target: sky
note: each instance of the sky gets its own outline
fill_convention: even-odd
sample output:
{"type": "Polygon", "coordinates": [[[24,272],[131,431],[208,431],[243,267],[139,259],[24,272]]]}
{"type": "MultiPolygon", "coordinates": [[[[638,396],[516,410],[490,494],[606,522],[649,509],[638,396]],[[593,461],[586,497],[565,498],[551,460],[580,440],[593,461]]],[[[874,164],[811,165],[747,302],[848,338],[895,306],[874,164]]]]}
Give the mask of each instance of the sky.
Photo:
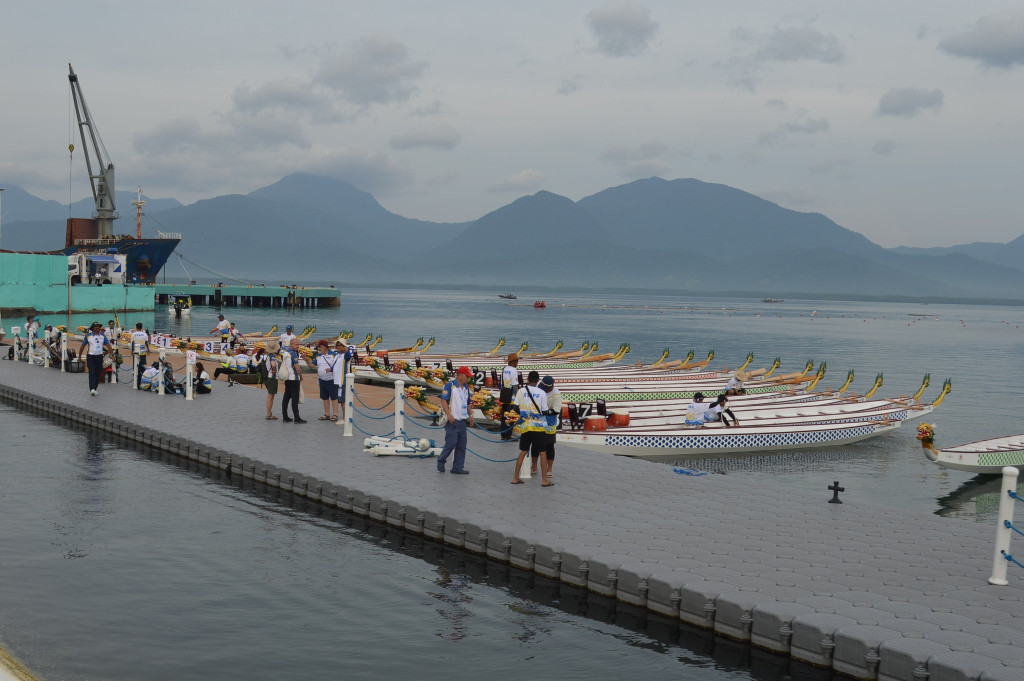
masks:
{"type": "Polygon", "coordinates": [[[533,1],[237,1],[149,3],[62,1],[6,4],[0,22],[0,183],[15,184],[43,198],[68,202],[89,192],[69,94],[67,63],[73,64],[100,135],[117,169],[117,188],[190,202],[225,194],[245,194],[298,170],[339,178],[373,194],[385,208],[406,217],[445,222],[473,220],[524,195],[547,190],[575,200],[643,177],[691,178],[734,186],[795,210],[821,213],[882,245],[943,246],[978,241],[1005,242],[1024,234],[1020,186],[1024,171],[1024,5],[984,0],[819,1],[533,1]]]}

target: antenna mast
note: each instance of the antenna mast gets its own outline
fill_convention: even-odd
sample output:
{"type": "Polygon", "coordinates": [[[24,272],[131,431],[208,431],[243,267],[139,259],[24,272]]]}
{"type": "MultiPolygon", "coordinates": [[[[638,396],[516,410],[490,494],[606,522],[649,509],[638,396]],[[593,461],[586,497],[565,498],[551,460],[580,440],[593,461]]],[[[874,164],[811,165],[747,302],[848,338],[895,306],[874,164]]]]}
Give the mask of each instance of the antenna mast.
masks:
{"type": "Polygon", "coordinates": [[[138,189],[137,199],[130,202],[133,205],[137,207],[137,238],[141,240],[141,218],[142,208],[146,205],[146,201],[142,197],[141,185],[138,189]]]}
{"type": "Polygon", "coordinates": [[[113,237],[113,221],[119,217],[115,204],[115,169],[103,144],[87,106],[77,76],[69,63],[69,80],[80,133],[83,144],[87,167],[95,203],[93,218],[97,220],[99,238],[113,237]],[[93,154],[97,165],[96,173],[93,172],[93,154]],[[90,155],[90,144],[92,151],[90,155]]]}

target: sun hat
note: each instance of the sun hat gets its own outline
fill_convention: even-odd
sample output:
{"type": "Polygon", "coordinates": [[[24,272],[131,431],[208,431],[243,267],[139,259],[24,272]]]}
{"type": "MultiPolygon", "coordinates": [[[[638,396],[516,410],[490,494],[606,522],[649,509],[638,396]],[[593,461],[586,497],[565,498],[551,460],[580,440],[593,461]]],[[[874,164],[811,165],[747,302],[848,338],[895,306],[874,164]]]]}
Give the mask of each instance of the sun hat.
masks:
{"type": "Polygon", "coordinates": [[[472,371],[468,367],[464,366],[460,366],[455,374],[460,374],[472,377],[472,371]]]}

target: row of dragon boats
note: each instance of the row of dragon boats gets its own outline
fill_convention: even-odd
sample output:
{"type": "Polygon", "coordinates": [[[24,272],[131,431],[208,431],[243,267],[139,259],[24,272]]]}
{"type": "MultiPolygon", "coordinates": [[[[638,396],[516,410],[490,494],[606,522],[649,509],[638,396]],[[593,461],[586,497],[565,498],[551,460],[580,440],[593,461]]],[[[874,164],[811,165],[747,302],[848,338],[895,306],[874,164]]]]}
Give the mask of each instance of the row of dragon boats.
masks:
{"type": "MultiPolygon", "coordinates": [[[[626,363],[630,345],[623,342],[614,353],[598,353],[598,343],[585,342],[576,350],[565,351],[561,340],[550,351],[530,354],[528,343],[522,343],[517,351],[521,375],[533,370],[553,377],[562,395],[564,421],[559,444],[622,455],[648,457],[750,453],[845,445],[894,431],[904,423],[928,415],[943,402],[953,386],[947,378],[931,403],[922,400],[932,381],[927,374],[914,394],[877,398],[884,377],[878,373],[869,390],[860,396],[851,390],[855,371],[849,371],[841,388],[821,387],[828,366],[807,361],[800,371],[779,374],[780,357],[764,368],[752,369],[753,353],[734,370],[710,368],[715,356],[713,349],[699,362],[691,350],[684,359],[670,361],[668,348],[652,363],[626,363]],[[687,407],[695,393],[717,396],[732,376],[742,378],[746,394],[729,397],[729,406],[738,422],[731,427],[715,421],[698,428],[685,425],[687,407]]],[[[501,428],[506,426],[498,402],[499,375],[506,362],[503,337],[490,351],[463,353],[431,352],[436,340],[420,338],[411,346],[378,350],[384,338],[370,333],[356,344],[354,331],[343,331],[326,339],[354,346],[356,359],[350,369],[359,383],[405,383],[405,395],[424,417],[436,417],[440,409],[430,395],[443,387],[459,366],[469,366],[474,374],[472,404],[477,420],[501,428]]],[[[938,450],[926,446],[925,455],[939,465],[974,472],[997,472],[1004,465],[1024,466],[1024,436],[1010,436],[938,450]]],[[[154,336],[155,344],[173,353],[195,350],[204,360],[230,362],[230,352],[214,338],[181,338],[154,336]]],[[[264,334],[246,334],[245,349],[251,353],[261,346],[273,351],[277,345],[276,326],[264,334]]],[[[309,326],[298,335],[304,353],[313,355],[317,328],[309,326]]]]}

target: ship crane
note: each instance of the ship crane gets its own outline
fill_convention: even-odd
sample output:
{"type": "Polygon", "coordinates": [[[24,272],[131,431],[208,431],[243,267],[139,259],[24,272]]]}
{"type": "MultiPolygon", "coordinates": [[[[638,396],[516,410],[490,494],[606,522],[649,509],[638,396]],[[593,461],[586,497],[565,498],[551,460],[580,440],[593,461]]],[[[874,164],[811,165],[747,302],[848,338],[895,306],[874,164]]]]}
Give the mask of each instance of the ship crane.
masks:
{"type": "Polygon", "coordinates": [[[95,204],[94,218],[97,222],[97,230],[99,238],[110,238],[114,236],[113,221],[119,217],[115,203],[115,168],[100,137],[85,101],[78,78],[69,62],[69,80],[81,138],[85,152],[85,158],[95,204]],[[96,163],[96,173],[93,167],[93,156],[96,163]]]}
{"type": "Polygon", "coordinates": [[[131,204],[137,208],[137,238],[141,240],[141,222],[142,208],[146,205],[146,201],[142,197],[142,191],[140,185],[137,192],[137,199],[131,201],[131,204]]]}

